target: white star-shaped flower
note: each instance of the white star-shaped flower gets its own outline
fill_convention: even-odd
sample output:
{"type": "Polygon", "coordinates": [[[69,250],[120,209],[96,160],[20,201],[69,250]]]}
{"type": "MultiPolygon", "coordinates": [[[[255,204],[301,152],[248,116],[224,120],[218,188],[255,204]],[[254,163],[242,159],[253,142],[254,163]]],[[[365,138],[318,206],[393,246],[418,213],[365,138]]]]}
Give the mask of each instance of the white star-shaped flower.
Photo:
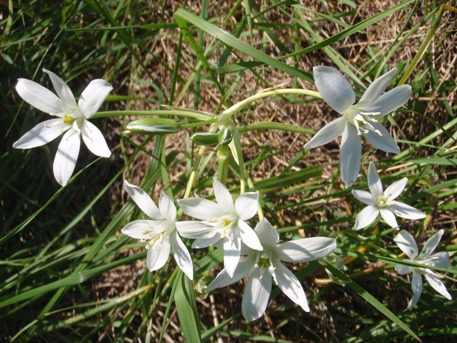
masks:
{"type": "Polygon", "coordinates": [[[338,70],[325,66],[319,66],[312,69],[317,89],[326,103],[343,116],[325,125],[303,148],[309,149],[324,145],[342,135],[340,158],[340,167],[343,180],[348,188],[356,180],[360,169],[361,151],[361,138],[362,134],[374,147],[390,153],[396,153],[400,151],[394,140],[389,133],[379,122],[384,116],[400,107],[408,101],[412,88],[408,85],[402,85],[382,94],[398,70],[395,68],[375,80],[368,88],[358,103],[354,105],[355,99],[355,94],[349,82],[338,70]]]}
{"type": "Polygon", "coordinates": [[[188,215],[202,221],[194,221],[178,222],[176,225],[181,236],[195,240],[192,246],[194,248],[204,248],[220,242],[224,251],[224,265],[230,275],[232,275],[239,262],[242,242],[254,250],[262,250],[262,247],[257,236],[254,231],[245,221],[253,217],[257,213],[259,192],[248,192],[240,195],[234,202],[232,196],[223,184],[214,178],[213,183],[214,192],[217,203],[201,198],[191,198],[178,200],[179,207],[188,215]]]}
{"type": "Polygon", "coordinates": [[[324,257],[331,253],[336,247],[336,241],[332,238],[322,237],[304,238],[278,244],[279,238],[278,233],[267,220],[262,220],[257,224],[255,231],[264,249],[262,252],[251,250],[246,257],[242,257],[233,275],[229,275],[224,268],[206,289],[209,291],[229,285],[247,277],[242,303],[242,312],[245,319],[253,321],[261,317],[264,313],[268,303],[273,279],[283,293],[306,312],[310,311],[305,293],[299,280],[281,261],[294,263],[309,262],[324,257]]]}
{"type": "Polygon", "coordinates": [[[370,192],[359,190],[353,190],[352,193],[357,199],[367,205],[357,216],[354,229],[359,230],[367,227],[373,223],[380,214],[386,223],[393,228],[398,227],[395,215],[407,219],[421,219],[426,217],[425,213],[411,206],[395,200],[405,188],[408,179],[406,177],[391,184],[384,192],[381,180],[374,164],[370,162],[368,173],[368,185],[370,192]]]}
{"type": "Polygon", "coordinates": [[[98,128],[88,121],[98,110],[112,88],[111,84],[104,80],[98,79],[91,81],[82,93],[77,104],[69,86],[59,77],[50,71],[43,69],[50,77],[57,95],[35,82],[27,79],[19,79],[15,88],[22,99],[37,109],[58,118],[48,120],[40,123],[26,133],[17,141],[12,146],[18,149],[27,149],[45,145],[64,133],[55,157],[53,167],[54,176],[60,185],[65,186],[73,173],[79,153],[81,136],[88,149],[97,156],[109,157],[111,153],[102,134],[98,128]]]}
{"type": "Polygon", "coordinates": [[[176,216],[176,208],[172,200],[164,193],[161,194],[159,201],[159,207],[157,207],[148,194],[140,188],[125,181],[124,185],[127,192],[138,206],[152,220],[137,220],[128,224],[122,229],[122,233],[136,239],[147,240],[149,241],[146,246],[147,251],[147,267],[152,272],[157,270],[163,267],[168,259],[170,252],[172,252],[175,260],[182,271],[191,279],[193,279],[193,265],[191,257],[186,247],[179,236],[175,226],[176,216]]]}
{"type": "Polygon", "coordinates": [[[409,257],[406,261],[424,265],[423,268],[397,264],[394,269],[401,275],[412,273],[411,288],[412,286],[413,296],[408,305],[408,309],[416,305],[422,293],[423,285],[422,275],[424,275],[429,284],[440,294],[450,301],[452,298],[445,286],[439,278],[426,266],[432,266],[444,268],[451,267],[448,252],[439,252],[432,255],[442,236],[445,230],[440,230],[429,239],[427,241],[419,254],[417,245],[412,235],[405,230],[401,230],[399,234],[394,239],[395,242],[404,253],[409,257]]]}

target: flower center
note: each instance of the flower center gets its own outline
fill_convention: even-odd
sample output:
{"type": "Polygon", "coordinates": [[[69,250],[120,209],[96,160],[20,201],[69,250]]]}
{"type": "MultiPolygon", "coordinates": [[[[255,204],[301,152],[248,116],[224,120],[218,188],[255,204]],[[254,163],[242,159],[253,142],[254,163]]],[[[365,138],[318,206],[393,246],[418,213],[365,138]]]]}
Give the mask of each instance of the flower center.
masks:
{"type": "Polygon", "coordinates": [[[383,195],[380,195],[377,199],[377,206],[380,207],[385,207],[393,204],[395,202],[393,201],[389,201],[388,198],[383,195]]]}
{"type": "Polygon", "coordinates": [[[65,114],[64,119],[63,117],[64,123],[69,124],[71,125],[76,119],[71,116],[70,113],[66,113],[68,114],[65,114]]]}
{"type": "Polygon", "coordinates": [[[257,263],[257,266],[260,268],[269,268],[270,266],[270,261],[269,259],[262,256],[263,257],[260,257],[257,263]]]}
{"type": "Polygon", "coordinates": [[[374,127],[371,123],[373,122],[375,123],[378,121],[377,118],[373,118],[370,116],[378,115],[381,113],[367,113],[359,111],[358,105],[350,105],[343,113],[343,118],[349,123],[355,126],[357,130],[357,134],[359,135],[367,134],[371,131],[376,133],[380,136],[382,136],[381,132],[374,127]]]}

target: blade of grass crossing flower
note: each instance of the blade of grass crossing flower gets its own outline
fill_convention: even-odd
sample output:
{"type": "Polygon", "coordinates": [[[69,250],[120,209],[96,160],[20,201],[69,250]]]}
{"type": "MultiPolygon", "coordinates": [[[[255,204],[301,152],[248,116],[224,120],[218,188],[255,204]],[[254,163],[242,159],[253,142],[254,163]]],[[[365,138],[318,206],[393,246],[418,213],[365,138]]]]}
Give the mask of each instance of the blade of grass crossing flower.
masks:
{"type": "Polygon", "coordinates": [[[345,274],[336,268],[331,264],[323,260],[318,261],[333,274],[340,279],[356,293],[365,300],[377,310],[386,317],[393,322],[418,341],[421,341],[419,337],[410,329],[408,325],[403,322],[400,318],[393,313],[385,306],[374,297],[345,274]]]}
{"type": "Polygon", "coordinates": [[[195,298],[192,281],[187,278],[180,270],[174,284],[175,291],[174,296],[175,301],[181,328],[186,342],[195,343],[201,342],[200,331],[200,320],[197,313],[195,298]]]}

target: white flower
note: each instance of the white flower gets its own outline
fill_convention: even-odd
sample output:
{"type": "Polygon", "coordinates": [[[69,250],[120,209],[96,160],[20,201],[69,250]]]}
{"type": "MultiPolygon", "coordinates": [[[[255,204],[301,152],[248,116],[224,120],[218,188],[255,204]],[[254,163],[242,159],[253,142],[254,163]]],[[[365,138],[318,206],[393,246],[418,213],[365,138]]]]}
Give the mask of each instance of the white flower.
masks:
{"type": "Polygon", "coordinates": [[[421,295],[423,286],[422,275],[424,275],[429,284],[439,293],[449,300],[453,299],[440,279],[435,275],[433,271],[427,268],[427,266],[434,266],[443,268],[447,268],[451,266],[448,253],[446,252],[439,252],[432,255],[432,253],[437,246],[445,230],[440,230],[427,241],[419,255],[417,245],[412,235],[406,231],[402,230],[394,239],[395,242],[399,247],[409,258],[407,261],[419,264],[423,264],[424,268],[397,264],[394,269],[401,275],[412,273],[412,278],[411,283],[413,294],[413,298],[409,301],[408,308],[410,308],[416,305],[421,295]]]}
{"type": "Polygon", "coordinates": [[[53,166],[54,176],[60,185],[65,186],[73,173],[80,149],[80,135],[90,151],[98,156],[109,157],[111,153],[102,134],[98,128],[88,121],[98,110],[106,97],[113,88],[106,80],[98,79],[91,81],[82,93],[77,105],[69,86],[59,77],[50,71],[43,69],[50,77],[57,95],[35,82],[25,79],[19,79],[15,88],[22,99],[34,107],[57,118],[42,122],[23,135],[20,139],[13,144],[14,149],[27,149],[41,146],[50,142],[65,132],[57,151],[53,166]]]}
{"type": "Polygon", "coordinates": [[[250,192],[242,194],[234,202],[227,188],[220,182],[214,178],[213,183],[214,192],[217,203],[201,198],[191,198],[178,200],[179,205],[185,214],[203,221],[199,221],[177,222],[177,229],[183,237],[195,239],[192,248],[204,248],[217,243],[221,241],[224,252],[224,265],[229,275],[233,275],[233,273],[238,264],[240,258],[241,242],[255,250],[262,250],[262,247],[257,236],[254,231],[245,221],[253,217],[257,213],[259,192],[250,192]]]}
{"type": "Polygon", "coordinates": [[[299,280],[281,261],[294,263],[309,262],[327,256],[336,248],[336,241],[332,238],[323,237],[305,238],[278,244],[279,237],[276,231],[267,220],[262,220],[257,225],[255,230],[264,249],[262,252],[252,250],[246,257],[242,257],[232,277],[228,276],[226,268],[221,271],[207,288],[207,292],[236,282],[247,276],[247,280],[242,303],[242,312],[245,319],[253,321],[261,317],[266,309],[271,291],[273,279],[282,291],[288,297],[306,312],[310,312],[306,296],[299,280]]]}
{"type": "Polygon", "coordinates": [[[325,66],[321,66],[313,68],[313,73],[317,89],[326,103],[343,116],[329,123],[318,132],[314,136],[303,148],[309,149],[324,145],[342,135],[340,159],[340,163],[342,178],[348,188],[356,180],[360,169],[361,151],[361,134],[374,146],[386,152],[399,153],[399,148],[389,133],[379,122],[384,116],[400,107],[408,101],[412,88],[408,85],[402,85],[382,94],[398,70],[395,68],[375,80],[368,88],[358,103],[354,105],[355,99],[355,94],[349,82],[338,70],[325,66]]]}
{"type": "Polygon", "coordinates": [[[193,265],[191,257],[186,247],[179,236],[175,226],[176,216],[176,208],[172,200],[164,193],[161,194],[158,208],[149,196],[140,188],[125,181],[124,184],[127,192],[138,206],[152,220],[136,220],[126,225],[121,231],[132,238],[144,240],[149,240],[146,246],[147,251],[147,267],[152,272],[157,270],[163,267],[167,261],[171,250],[172,250],[175,261],[183,272],[191,279],[193,279],[193,265]]]}
{"type": "Polygon", "coordinates": [[[370,162],[368,173],[368,185],[370,192],[358,190],[353,190],[352,193],[357,199],[367,205],[357,216],[354,229],[359,230],[367,227],[373,223],[377,218],[379,214],[389,226],[394,228],[398,226],[395,215],[407,219],[421,219],[427,217],[423,212],[411,206],[395,200],[401,193],[405,187],[408,179],[406,177],[393,183],[384,191],[379,175],[374,164],[370,162]]]}

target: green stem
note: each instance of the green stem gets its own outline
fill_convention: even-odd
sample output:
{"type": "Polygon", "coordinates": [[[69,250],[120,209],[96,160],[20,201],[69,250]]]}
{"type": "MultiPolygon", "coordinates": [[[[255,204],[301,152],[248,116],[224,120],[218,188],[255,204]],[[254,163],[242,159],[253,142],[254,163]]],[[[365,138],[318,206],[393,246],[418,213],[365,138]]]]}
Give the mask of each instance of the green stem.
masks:
{"type": "Polygon", "coordinates": [[[91,118],[100,118],[118,116],[127,116],[131,115],[138,116],[155,116],[155,115],[168,117],[175,116],[180,116],[197,119],[204,120],[208,120],[212,118],[212,114],[206,114],[202,112],[185,109],[174,109],[170,110],[134,110],[112,111],[104,111],[98,112],[91,118]]]}

